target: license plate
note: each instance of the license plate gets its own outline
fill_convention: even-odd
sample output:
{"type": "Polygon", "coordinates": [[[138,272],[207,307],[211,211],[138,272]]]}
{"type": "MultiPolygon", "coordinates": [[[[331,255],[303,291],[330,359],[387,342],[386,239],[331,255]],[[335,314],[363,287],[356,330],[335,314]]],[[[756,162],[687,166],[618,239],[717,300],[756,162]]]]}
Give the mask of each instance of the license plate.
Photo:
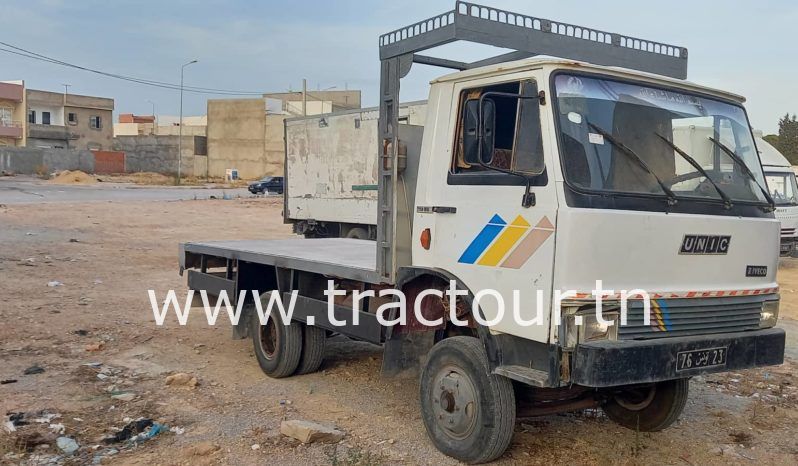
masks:
{"type": "Polygon", "coordinates": [[[719,347],[714,348],[677,352],[676,369],[677,372],[701,368],[725,366],[727,358],[727,347],[719,347]]]}
{"type": "Polygon", "coordinates": [[[791,252],[793,247],[793,245],[791,244],[782,244],[780,247],[780,252],[782,253],[791,252]]]}

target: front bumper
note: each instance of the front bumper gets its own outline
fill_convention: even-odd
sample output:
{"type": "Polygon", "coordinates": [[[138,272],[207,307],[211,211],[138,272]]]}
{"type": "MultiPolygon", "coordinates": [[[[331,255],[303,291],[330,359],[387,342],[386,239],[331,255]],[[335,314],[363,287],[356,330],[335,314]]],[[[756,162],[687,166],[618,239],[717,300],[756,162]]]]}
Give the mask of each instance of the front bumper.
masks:
{"type": "Polygon", "coordinates": [[[579,345],[574,353],[570,382],[589,387],[605,387],[662,381],[708,373],[782,364],[784,359],[785,333],[780,327],[746,332],[639,340],[591,342],[579,345]],[[676,371],[677,352],[697,350],[727,346],[726,365],[676,371]]]}

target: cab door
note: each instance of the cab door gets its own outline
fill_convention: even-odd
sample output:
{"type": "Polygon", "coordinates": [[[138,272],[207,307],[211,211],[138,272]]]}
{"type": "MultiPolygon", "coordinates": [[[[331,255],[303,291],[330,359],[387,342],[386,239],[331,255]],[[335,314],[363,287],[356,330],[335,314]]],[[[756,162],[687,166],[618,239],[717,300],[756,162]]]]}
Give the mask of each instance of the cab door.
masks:
{"type": "Polygon", "coordinates": [[[498,320],[490,329],[542,342],[548,341],[549,335],[557,204],[550,158],[544,152],[543,135],[548,107],[538,99],[538,75],[527,72],[497,82],[495,77],[455,84],[452,90],[448,140],[437,139],[432,148],[434,153],[424,193],[418,193],[415,238],[425,228],[430,227],[431,239],[429,250],[414,247],[414,262],[444,269],[460,279],[478,299],[485,321],[498,320]],[[468,119],[468,111],[495,114],[492,128],[486,127],[480,131],[493,134],[494,144],[484,146],[484,165],[467,156],[473,142],[473,115],[468,119]],[[527,180],[530,185],[527,206],[523,206],[527,180]],[[482,106],[481,112],[473,105],[476,99],[482,106]]]}

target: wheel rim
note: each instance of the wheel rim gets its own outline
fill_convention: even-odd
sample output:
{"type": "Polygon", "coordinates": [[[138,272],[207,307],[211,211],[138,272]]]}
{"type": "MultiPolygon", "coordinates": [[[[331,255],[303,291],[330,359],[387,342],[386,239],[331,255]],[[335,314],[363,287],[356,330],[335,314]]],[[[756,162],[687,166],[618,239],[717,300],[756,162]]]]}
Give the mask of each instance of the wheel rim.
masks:
{"type": "Polygon", "coordinates": [[[459,440],[468,437],[473,431],[477,421],[478,406],[479,402],[473,382],[463,369],[451,365],[443,368],[437,373],[433,381],[432,396],[433,415],[437,424],[446,435],[459,440]]]}
{"type": "Polygon", "coordinates": [[[272,360],[274,356],[279,343],[279,336],[274,323],[270,317],[266,325],[261,325],[259,328],[259,339],[261,352],[267,360],[272,360]]]}
{"type": "Polygon", "coordinates": [[[614,399],[620,406],[628,410],[635,411],[641,410],[649,406],[653,400],[656,394],[656,384],[649,387],[642,387],[629,390],[615,396],[614,399]]]}

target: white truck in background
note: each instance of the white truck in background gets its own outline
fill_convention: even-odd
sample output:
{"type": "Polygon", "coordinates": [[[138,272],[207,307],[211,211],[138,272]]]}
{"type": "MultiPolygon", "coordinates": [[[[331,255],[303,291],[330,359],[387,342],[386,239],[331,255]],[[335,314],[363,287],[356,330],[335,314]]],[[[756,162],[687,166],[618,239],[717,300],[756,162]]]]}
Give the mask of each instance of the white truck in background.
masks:
{"type": "MultiPolygon", "coordinates": [[[[293,225],[293,232],[311,238],[335,237],[374,240],[377,234],[378,169],[375,155],[378,151],[378,130],[379,108],[375,107],[285,120],[285,166],[284,219],[293,225]]],[[[403,144],[420,144],[426,113],[426,101],[402,103],[399,114],[400,129],[403,144]]]]}
{"type": "Polygon", "coordinates": [[[775,216],[781,223],[780,255],[793,257],[797,254],[796,247],[798,243],[798,186],[793,168],[789,161],[774,147],[762,138],[762,131],[755,131],[756,143],[765,174],[767,185],[776,206],[775,216]]]}

